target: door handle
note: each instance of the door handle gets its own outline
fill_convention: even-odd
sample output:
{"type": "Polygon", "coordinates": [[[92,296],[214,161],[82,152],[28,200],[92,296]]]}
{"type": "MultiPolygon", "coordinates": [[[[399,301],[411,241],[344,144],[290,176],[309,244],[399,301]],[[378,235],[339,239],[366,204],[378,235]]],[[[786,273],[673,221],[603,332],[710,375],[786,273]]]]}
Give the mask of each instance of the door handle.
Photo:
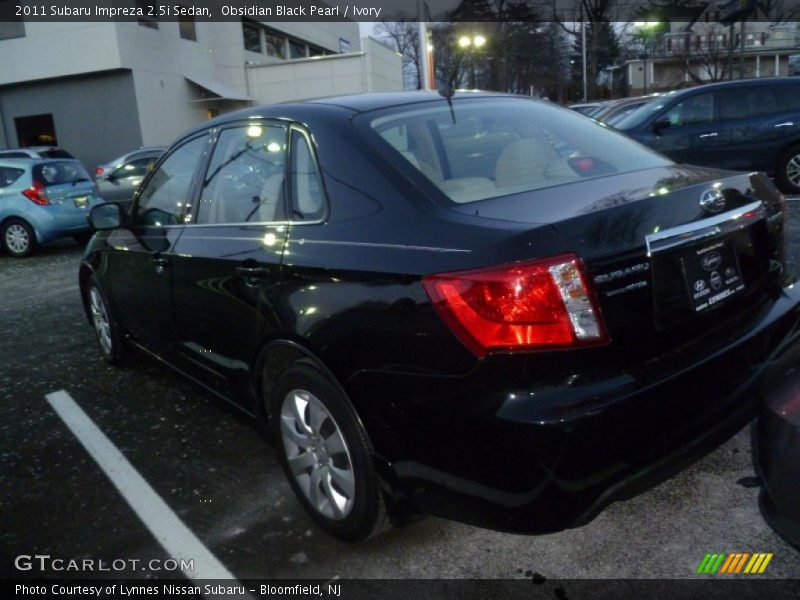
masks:
{"type": "Polygon", "coordinates": [[[236,267],[237,274],[245,278],[258,278],[269,277],[273,271],[271,267],[267,266],[240,265],[236,267]]]}
{"type": "Polygon", "coordinates": [[[781,123],[774,125],[774,128],[787,127],[789,127],[794,126],[794,122],[785,122],[781,123]]]}
{"type": "Polygon", "coordinates": [[[154,266],[156,274],[160,274],[163,273],[165,269],[169,264],[169,259],[165,257],[159,256],[154,256],[151,258],[151,262],[154,266]]]}
{"type": "Polygon", "coordinates": [[[709,133],[701,134],[700,133],[699,138],[703,139],[708,138],[713,138],[718,136],[718,132],[711,132],[709,133]]]}

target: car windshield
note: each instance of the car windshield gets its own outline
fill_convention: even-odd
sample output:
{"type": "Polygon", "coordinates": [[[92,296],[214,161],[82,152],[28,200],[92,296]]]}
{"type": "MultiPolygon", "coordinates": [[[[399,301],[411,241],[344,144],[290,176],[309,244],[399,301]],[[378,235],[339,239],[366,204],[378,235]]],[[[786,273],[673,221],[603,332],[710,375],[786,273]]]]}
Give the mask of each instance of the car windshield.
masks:
{"type": "Polygon", "coordinates": [[[370,126],[400,157],[420,172],[454,203],[465,203],[571,183],[616,174],[671,164],[668,160],[606,127],[570,111],[546,102],[517,98],[454,99],[452,110],[444,100],[433,108],[428,104],[390,110],[377,117],[368,115],[370,126]]]}
{"type": "Polygon", "coordinates": [[[616,128],[623,131],[631,129],[640,125],[649,119],[653,115],[657,113],[672,101],[675,92],[669,92],[652,100],[628,114],[625,118],[618,121],[615,125],[616,128]]]}
{"type": "Polygon", "coordinates": [[[91,181],[88,174],[79,162],[72,160],[68,161],[64,161],[54,161],[38,164],[33,169],[33,175],[34,179],[44,185],[45,187],[57,185],[74,183],[82,181],[91,181]]]}

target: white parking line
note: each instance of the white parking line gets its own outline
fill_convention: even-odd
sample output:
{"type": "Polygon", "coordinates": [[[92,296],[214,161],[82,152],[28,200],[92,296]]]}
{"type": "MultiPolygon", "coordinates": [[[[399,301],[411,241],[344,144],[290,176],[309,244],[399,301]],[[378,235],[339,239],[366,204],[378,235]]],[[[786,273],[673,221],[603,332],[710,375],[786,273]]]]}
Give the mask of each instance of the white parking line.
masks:
{"type": "MultiPolygon", "coordinates": [[[[181,520],[65,390],[60,390],[46,395],[46,400],[107,476],[140,519],[170,556],[174,559],[194,560],[194,570],[183,570],[184,574],[191,579],[235,579],[232,575],[181,520]]],[[[240,585],[237,581],[225,585],[240,585]]]]}

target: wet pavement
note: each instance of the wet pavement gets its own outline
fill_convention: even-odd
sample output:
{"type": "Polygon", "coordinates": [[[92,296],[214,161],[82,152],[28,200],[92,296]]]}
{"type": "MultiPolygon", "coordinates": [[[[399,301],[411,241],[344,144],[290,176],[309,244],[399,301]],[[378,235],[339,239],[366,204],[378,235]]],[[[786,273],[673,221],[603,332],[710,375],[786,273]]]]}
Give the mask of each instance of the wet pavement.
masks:
{"type": "MultiPolygon", "coordinates": [[[[66,559],[137,560],[111,576],[156,577],[163,573],[141,564],[168,558],[162,546],[44,398],[53,391],[65,390],[169,507],[230,572],[239,578],[580,578],[690,578],[706,552],[771,552],[775,555],[763,577],[800,577],[800,554],[772,532],[759,515],[748,429],[678,476],[633,500],[614,504],[587,526],[556,534],[534,537],[496,533],[431,517],[357,545],[338,543],[317,530],[292,496],[274,454],[255,426],[220,402],[208,397],[166,368],[135,355],[124,368],[109,367],[102,359],[80,305],[76,274],[82,250],[69,240],[45,248],[28,260],[14,260],[0,253],[0,556],[0,576],[63,576],[71,573],[15,571],[12,563],[17,555],[45,554],[66,559]]],[[[792,269],[800,264],[800,201],[791,203],[792,269]]]]}

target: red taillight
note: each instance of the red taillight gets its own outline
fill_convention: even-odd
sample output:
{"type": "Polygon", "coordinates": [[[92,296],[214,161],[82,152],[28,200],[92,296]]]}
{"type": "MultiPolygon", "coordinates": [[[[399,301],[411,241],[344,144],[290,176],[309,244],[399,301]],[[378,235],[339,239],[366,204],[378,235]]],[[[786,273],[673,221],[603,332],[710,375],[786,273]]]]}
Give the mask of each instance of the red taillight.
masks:
{"type": "Polygon", "coordinates": [[[427,276],[423,278],[424,288],[442,318],[467,347],[479,357],[489,352],[507,352],[576,347],[601,344],[609,341],[599,312],[577,256],[568,254],[549,259],[522,262],[507,266],[427,276]]]}
{"type": "Polygon", "coordinates": [[[95,173],[96,175],[100,175],[104,172],[104,168],[102,167],[96,167],[95,173]]]}
{"type": "Polygon", "coordinates": [[[23,195],[33,202],[39,205],[47,205],[50,203],[47,197],[45,187],[43,184],[36,180],[34,180],[32,186],[22,191],[23,195]]]}

